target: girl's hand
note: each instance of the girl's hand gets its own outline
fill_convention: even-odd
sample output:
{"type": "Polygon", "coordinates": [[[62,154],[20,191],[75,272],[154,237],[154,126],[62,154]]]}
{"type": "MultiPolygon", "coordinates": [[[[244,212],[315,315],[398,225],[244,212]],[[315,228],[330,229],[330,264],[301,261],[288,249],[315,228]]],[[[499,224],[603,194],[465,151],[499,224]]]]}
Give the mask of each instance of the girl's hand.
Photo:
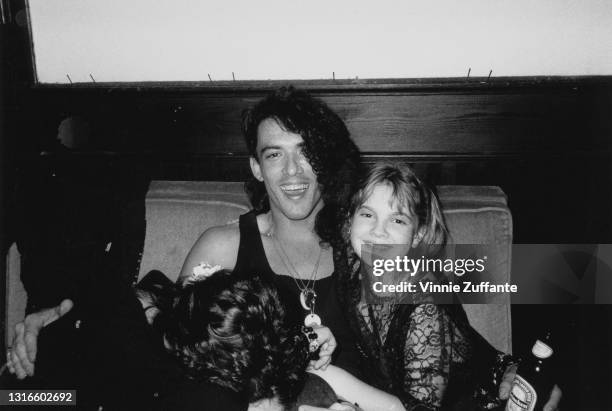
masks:
{"type": "MultiPolygon", "coordinates": [[[[508,367],[503,377],[503,381],[500,385],[499,392],[499,398],[503,400],[508,400],[510,392],[512,387],[512,383],[516,374],[517,366],[513,364],[513,366],[508,367]]],[[[548,401],[544,406],[543,411],[555,411],[559,410],[559,406],[562,396],[562,392],[558,385],[555,384],[551,391],[548,401]]]]}
{"type": "Polygon", "coordinates": [[[314,326],[312,327],[318,336],[317,341],[320,347],[319,358],[310,362],[307,369],[321,370],[325,370],[330,363],[331,363],[332,355],[337,345],[335,338],[329,328],[324,326],[314,326]]]}

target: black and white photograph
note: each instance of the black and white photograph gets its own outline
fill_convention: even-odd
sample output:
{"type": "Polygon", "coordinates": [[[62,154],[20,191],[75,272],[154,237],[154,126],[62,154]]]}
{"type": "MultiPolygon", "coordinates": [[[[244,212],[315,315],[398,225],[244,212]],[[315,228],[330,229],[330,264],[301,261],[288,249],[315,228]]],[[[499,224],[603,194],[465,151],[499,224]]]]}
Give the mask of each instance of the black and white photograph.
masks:
{"type": "Polygon", "coordinates": [[[606,0],[442,0],[426,2],[387,0],[282,1],[0,0],[0,351],[0,409],[202,411],[533,411],[612,410],[612,4],[606,0]]]}

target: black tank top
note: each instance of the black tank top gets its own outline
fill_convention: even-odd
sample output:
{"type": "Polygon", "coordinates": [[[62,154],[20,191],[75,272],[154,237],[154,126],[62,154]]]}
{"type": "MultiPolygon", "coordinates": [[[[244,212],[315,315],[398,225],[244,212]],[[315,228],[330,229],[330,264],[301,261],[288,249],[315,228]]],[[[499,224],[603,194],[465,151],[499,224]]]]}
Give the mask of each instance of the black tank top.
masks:
{"type": "MultiPolygon", "coordinates": [[[[266,257],[261,237],[257,223],[257,214],[253,211],[241,216],[239,220],[240,241],[236,264],[232,274],[247,277],[257,275],[265,281],[276,287],[290,322],[297,325],[303,325],[304,318],[309,312],[302,308],[299,298],[300,291],[293,277],[286,275],[280,275],[273,272],[266,257]]],[[[339,304],[336,288],[336,275],[334,271],[331,276],[314,281],[314,289],[317,295],[315,313],[321,318],[322,324],[330,328],[338,343],[338,347],[334,356],[334,364],[356,374],[359,358],[354,343],[354,339],[339,304]]]]}

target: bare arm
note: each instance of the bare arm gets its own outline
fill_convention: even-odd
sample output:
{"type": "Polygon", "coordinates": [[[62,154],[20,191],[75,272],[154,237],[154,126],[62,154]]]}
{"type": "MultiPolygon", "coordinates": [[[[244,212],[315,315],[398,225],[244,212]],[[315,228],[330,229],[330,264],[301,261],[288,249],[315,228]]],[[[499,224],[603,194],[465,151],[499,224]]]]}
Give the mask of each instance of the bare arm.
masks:
{"type": "Polygon", "coordinates": [[[194,267],[205,261],[212,266],[218,265],[225,269],[232,270],[235,266],[237,259],[240,237],[239,229],[237,224],[229,224],[231,225],[213,227],[205,231],[194,244],[188,254],[184,262],[179,277],[179,281],[191,275],[194,267]]]}
{"type": "Polygon", "coordinates": [[[338,396],[352,403],[356,403],[365,411],[399,411],[404,410],[402,403],[397,397],[380,390],[365,383],[340,368],[331,365],[325,370],[310,370],[310,372],[319,376],[325,380],[332,388],[338,396]]]}

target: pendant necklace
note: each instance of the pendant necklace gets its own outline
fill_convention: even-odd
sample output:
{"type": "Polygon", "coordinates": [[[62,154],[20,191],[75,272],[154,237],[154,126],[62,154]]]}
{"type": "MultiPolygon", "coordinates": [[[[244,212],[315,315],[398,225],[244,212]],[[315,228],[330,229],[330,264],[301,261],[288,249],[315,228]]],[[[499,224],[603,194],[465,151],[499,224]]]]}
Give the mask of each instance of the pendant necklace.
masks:
{"type": "Polygon", "coordinates": [[[275,235],[271,235],[277,254],[280,256],[284,266],[289,272],[300,292],[299,296],[300,302],[304,310],[309,311],[309,313],[304,317],[304,326],[321,325],[321,319],[315,312],[315,308],[317,295],[314,289],[314,283],[320,263],[322,254],[322,248],[319,249],[319,254],[310,277],[305,283],[299,273],[295,268],[281,244],[275,235]]]}

